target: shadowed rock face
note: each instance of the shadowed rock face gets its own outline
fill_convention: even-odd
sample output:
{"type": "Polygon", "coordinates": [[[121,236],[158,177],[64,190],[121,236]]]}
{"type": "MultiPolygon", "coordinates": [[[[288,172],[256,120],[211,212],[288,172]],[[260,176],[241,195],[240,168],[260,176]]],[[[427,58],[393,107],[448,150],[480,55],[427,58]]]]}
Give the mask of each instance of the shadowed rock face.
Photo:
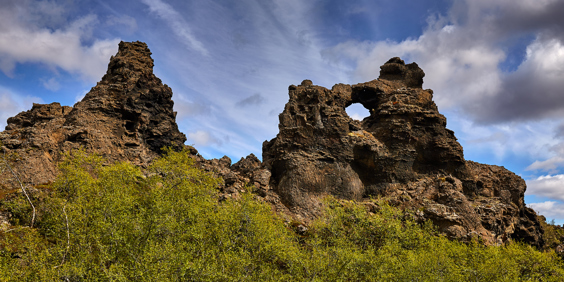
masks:
{"type": "Polygon", "coordinates": [[[161,147],[168,146],[181,149],[186,139],[185,135],[179,132],[175,119],[171,89],[153,74],[153,61],[150,57],[151,53],[145,43],[137,42],[128,43],[120,42],[118,53],[110,59],[107,72],[99,83],[79,102],[73,107],[61,106],[58,102],[46,105],[34,104],[32,109],[9,119],[5,131],[0,133],[0,140],[4,145],[3,150],[17,153],[20,157],[13,166],[22,174],[22,179],[31,184],[39,184],[51,182],[57,174],[56,163],[60,157],[60,153],[81,147],[90,152],[95,152],[105,157],[110,161],[128,161],[141,166],[147,165],[160,151],[161,147]]]}
{"type": "Polygon", "coordinates": [[[415,210],[421,219],[431,219],[443,232],[454,238],[469,239],[473,237],[480,237],[490,244],[498,244],[510,238],[522,239],[530,243],[540,245],[542,232],[535,213],[524,205],[525,182],[521,178],[501,167],[486,165],[465,161],[462,148],[451,130],[446,128],[446,118],[440,114],[432,98],[433,91],[422,89],[424,73],[415,63],[407,65],[399,58],[393,58],[381,67],[381,74],[379,80],[353,85],[336,84],[331,90],[313,85],[311,81],[305,80],[298,86],[289,86],[289,101],[280,117],[279,132],[276,138],[263,144],[263,162],[272,173],[270,185],[290,210],[307,218],[314,216],[318,211],[320,195],[330,194],[345,199],[361,200],[369,197],[382,196],[390,198],[396,205],[415,210]],[[344,109],[354,103],[361,103],[371,114],[361,122],[351,119],[344,109]]]}

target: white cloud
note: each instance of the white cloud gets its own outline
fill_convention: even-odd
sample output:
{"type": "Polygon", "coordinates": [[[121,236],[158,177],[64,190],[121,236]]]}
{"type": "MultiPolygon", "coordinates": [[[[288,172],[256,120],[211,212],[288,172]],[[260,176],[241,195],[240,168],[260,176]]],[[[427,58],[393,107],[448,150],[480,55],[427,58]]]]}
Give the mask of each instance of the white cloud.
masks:
{"type": "Polygon", "coordinates": [[[47,89],[54,92],[59,90],[60,89],[60,85],[56,78],[55,79],[54,77],[47,80],[43,80],[43,86],[47,89]]]}
{"type": "Polygon", "coordinates": [[[527,185],[527,189],[526,193],[529,195],[541,196],[556,200],[564,201],[564,174],[557,175],[551,175],[541,176],[535,179],[529,180],[526,181],[527,185]]]}
{"type": "Polygon", "coordinates": [[[105,72],[108,60],[117,50],[118,39],[102,40],[95,39],[90,46],[83,45],[82,40],[89,39],[91,33],[97,22],[96,15],[87,15],[67,24],[66,27],[53,29],[42,25],[41,17],[50,18],[57,16],[60,22],[60,14],[63,9],[50,2],[49,7],[43,14],[33,5],[45,2],[28,1],[14,2],[0,10],[0,68],[7,76],[12,76],[17,63],[42,63],[55,69],[60,68],[71,73],[75,73],[90,81],[98,81],[105,72]],[[30,21],[28,17],[32,17],[37,21],[30,21]]]}
{"type": "Polygon", "coordinates": [[[108,17],[106,21],[106,25],[111,26],[118,26],[125,27],[127,31],[127,32],[132,33],[138,30],[138,25],[136,19],[130,16],[126,15],[122,15],[116,16],[117,15],[112,15],[108,17]]]}
{"type": "Polygon", "coordinates": [[[564,164],[564,158],[560,156],[556,156],[543,161],[539,161],[537,160],[526,168],[525,170],[530,171],[536,171],[536,170],[552,172],[556,171],[558,167],[564,164]]]}
{"type": "Polygon", "coordinates": [[[540,36],[526,47],[526,56],[524,60],[515,72],[505,74],[500,89],[492,96],[478,104],[467,106],[467,110],[472,112],[477,120],[486,123],[515,120],[536,120],[555,117],[564,117],[564,100],[560,94],[564,86],[564,45],[557,38],[546,39],[540,36]]]}
{"type": "Polygon", "coordinates": [[[564,1],[552,1],[506,0],[498,1],[480,0],[475,1],[456,1],[446,16],[429,17],[427,26],[422,35],[416,38],[409,38],[399,42],[387,40],[371,42],[350,41],[341,43],[324,51],[325,58],[336,64],[353,68],[354,80],[361,82],[377,78],[382,64],[392,57],[399,56],[407,62],[416,62],[426,73],[423,87],[434,89],[434,100],[442,113],[449,113],[449,127],[454,129],[461,142],[471,145],[464,149],[489,153],[501,162],[509,153],[534,158],[547,158],[544,162],[538,161],[528,167],[533,170],[546,169],[551,172],[563,164],[564,155],[556,156],[548,149],[559,142],[553,134],[557,126],[554,117],[564,117],[564,98],[561,94],[564,84],[564,19],[561,15],[564,10],[564,1]],[[501,67],[509,56],[508,46],[524,38],[531,38],[530,42],[524,41],[522,62],[518,62],[514,72],[505,72],[501,67]]]}
{"type": "Polygon", "coordinates": [[[546,217],[549,222],[552,218],[553,219],[560,221],[564,219],[564,204],[560,202],[552,201],[546,201],[544,202],[527,204],[529,205],[527,206],[533,209],[538,213],[546,217]]]}
{"type": "Polygon", "coordinates": [[[508,1],[459,1],[454,4],[447,17],[430,17],[427,28],[420,37],[399,42],[389,41],[367,42],[358,42],[354,41],[342,43],[326,51],[327,57],[335,60],[351,58],[355,61],[355,69],[356,80],[365,81],[379,76],[379,66],[392,57],[399,56],[405,60],[417,62],[426,73],[424,86],[435,90],[435,101],[442,110],[454,108],[463,109],[465,114],[482,123],[494,123],[545,118],[555,114],[564,117],[564,99],[559,95],[564,86],[564,27],[564,18],[554,11],[564,12],[564,1],[538,1],[531,10],[531,1],[526,0],[508,1]],[[536,39],[527,46],[525,59],[514,73],[506,73],[498,67],[507,59],[507,48],[513,39],[534,35],[536,39]],[[516,23],[508,26],[506,22],[516,23]],[[517,23],[521,28],[515,29],[517,23]]]}
{"type": "Polygon", "coordinates": [[[551,149],[559,141],[554,138],[553,130],[559,123],[555,121],[545,121],[515,122],[504,124],[495,124],[491,125],[477,124],[473,122],[467,116],[456,113],[442,112],[447,115],[448,119],[447,127],[455,130],[455,134],[461,144],[464,148],[466,159],[473,159],[473,155],[483,156],[487,155],[491,156],[496,163],[503,162],[504,158],[512,155],[526,160],[531,163],[536,159],[543,159],[552,157],[554,154],[551,149]]]}
{"type": "Polygon", "coordinates": [[[220,146],[224,143],[219,139],[215,137],[208,132],[203,130],[199,130],[195,132],[191,132],[187,134],[188,143],[192,143],[197,146],[205,146],[216,145],[220,146]]]}
{"type": "Polygon", "coordinates": [[[207,116],[211,113],[211,109],[210,105],[200,101],[192,101],[188,99],[186,95],[180,94],[174,94],[173,98],[174,100],[174,109],[178,114],[177,119],[181,120],[188,117],[192,118],[196,116],[203,115],[207,116]]]}
{"type": "Polygon", "coordinates": [[[210,54],[201,41],[198,40],[194,35],[188,24],[184,19],[182,15],[175,10],[172,6],[159,0],[143,0],[141,1],[149,7],[150,11],[154,13],[168,24],[174,33],[189,47],[197,51],[206,56],[210,54]]]}
{"type": "Polygon", "coordinates": [[[398,56],[408,61],[415,61],[426,72],[424,87],[433,89],[435,93],[435,101],[442,110],[471,103],[482,97],[495,95],[501,83],[501,75],[497,68],[498,64],[504,60],[505,54],[495,45],[491,46],[477,38],[471,38],[479,36],[464,27],[456,27],[448,25],[435,30],[429,28],[423,35],[416,39],[409,39],[401,42],[385,41],[371,43],[348,42],[340,44],[331,49],[327,50],[325,54],[331,56],[332,52],[354,58],[356,62],[355,81],[367,81],[379,77],[380,68],[389,58],[398,56]]]}

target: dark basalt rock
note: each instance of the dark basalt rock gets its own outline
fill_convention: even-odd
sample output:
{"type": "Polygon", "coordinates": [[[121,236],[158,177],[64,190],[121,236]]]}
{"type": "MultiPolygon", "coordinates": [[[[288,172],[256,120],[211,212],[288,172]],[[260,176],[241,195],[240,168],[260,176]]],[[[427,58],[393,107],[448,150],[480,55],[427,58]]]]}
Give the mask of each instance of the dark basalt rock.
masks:
{"type": "Polygon", "coordinates": [[[178,130],[173,109],[172,90],[153,74],[153,61],[150,57],[151,53],[144,42],[120,42],[118,52],[110,61],[107,72],[99,83],[79,102],[72,107],[62,106],[58,103],[46,105],[34,104],[32,109],[9,119],[5,131],[0,133],[0,140],[4,145],[3,150],[18,154],[19,158],[14,164],[14,168],[20,172],[23,181],[32,184],[48,183],[55,179],[57,172],[56,164],[60,157],[60,152],[64,152],[82,147],[88,152],[100,154],[110,161],[129,161],[137,165],[145,166],[155,157],[159,155],[163,146],[171,146],[176,149],[181,149],[186,139],[185,135],[178,130]]]}
{"type": "Polygon", "coordinates": [[[289,209],[305,218],[314,217],[318,212],[320,196],[329,194],[345,199],[361,200],[371,197],[384,196],[399,206],[417,211],[423,219],[430,219],[445,233],[451,237],[466,240],[480,236],[487,244],[499,244],[511,238],[522,240],[537,246],[542,244],[542,230],[534,212],[524,205],[525,182],[518,176],[501,167],[480,164],[464,160],[463,150],[451,130],[446,128],[446,118],[440,114],[432,99],[433,91],[422,89],[424,73],[415,63],[407,65],[399,58],[391,58],[381,69],[380,79],[354,85],[337,84],[330,90],[313,84],[307,80],[296,86],[289,87],[289,100],[280,116],[279,133],[276,138],[263,144],[263,161],[272,174],[270,185],[289,209]],[[370,116],[361,121],[351,119],[344,109],[354,103],[359,103],[369,110],[370,116]]]}

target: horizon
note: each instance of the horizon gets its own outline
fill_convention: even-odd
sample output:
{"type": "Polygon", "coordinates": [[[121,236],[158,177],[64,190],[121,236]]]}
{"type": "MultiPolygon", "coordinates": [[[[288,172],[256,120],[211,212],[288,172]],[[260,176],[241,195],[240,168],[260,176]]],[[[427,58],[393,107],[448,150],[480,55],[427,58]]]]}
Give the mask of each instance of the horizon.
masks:
{"type": "MultiPolygon", "coordinates": [[[[527,183],[526,204],[558,224],[564,224],[564,67],[564,1],[553,0],[485,1],[361,1],[343,3],[336,1],[239,1],[227,5],[221,1],[175,1],[153,0],[102,1],[58,0],[54,1],[8,0],[0,9],[0,127],[5,128],[7,118],[30,109],[32,104],[58,102],[64,105],[73,105],[83,97],[105,73],[110,56],[115,55],[120,41],[142,41],[148,44],[155,62],[154,74],[172,88],[179,129],[205,158],[219,158],[225,154],[235,162],[251,153],[262,157],[262,142],[274,138],[278,132],[278,115],[288,100],[288,86],[309,78],[314,84],[329,88],[336,83],[357,84],[378,78],[380,66],[393,57],[400,57],[407,63],[416,62],[425,73],[423,88],[434,90],[434,100],[464,149],[464,159],[503,166],[524,178],[527,183]]],[[[369,113],[354,104],[347,109],[349,116],[360,119],[369,113]]]]}

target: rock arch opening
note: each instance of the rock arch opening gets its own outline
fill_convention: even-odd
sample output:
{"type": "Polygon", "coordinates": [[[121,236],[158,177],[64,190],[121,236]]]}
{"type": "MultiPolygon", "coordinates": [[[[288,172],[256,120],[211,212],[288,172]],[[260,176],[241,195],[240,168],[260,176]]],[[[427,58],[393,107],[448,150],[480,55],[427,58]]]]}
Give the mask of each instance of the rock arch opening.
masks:
{"type": "Polygon", "coordinates": [[[347,107],[346,106],[345,112],[346,110],[347,115],[353,119],[361,121],[365,118],[369,116],[370,116],[370,114],[369,110],[365,108],[362,104],[358,103],[355,103],[351,105],[347,107]]]}

